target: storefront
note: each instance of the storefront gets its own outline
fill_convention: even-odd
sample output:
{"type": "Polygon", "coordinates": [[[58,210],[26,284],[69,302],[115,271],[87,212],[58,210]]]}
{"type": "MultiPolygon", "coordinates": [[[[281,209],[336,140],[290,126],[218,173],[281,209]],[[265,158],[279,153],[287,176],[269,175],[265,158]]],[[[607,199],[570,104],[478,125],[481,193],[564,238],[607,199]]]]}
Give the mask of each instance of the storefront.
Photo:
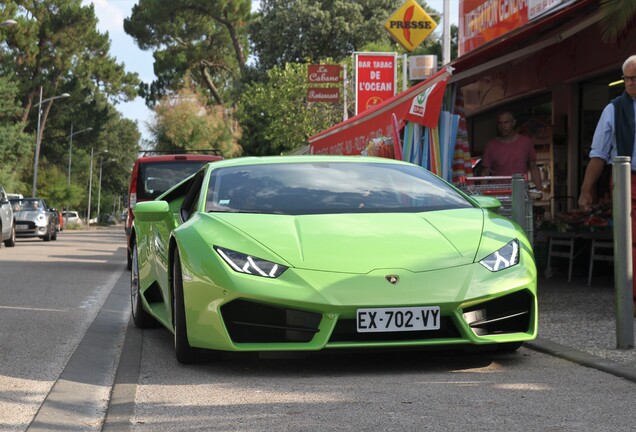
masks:
{"type": "MultiPolygon", "coordinates": [[[[632,26],[615,43],[603,43],[600,36],[600,0],[460,0],[460,56],[449,64],[452,77],[436,76],[433,81],[446,80],[446,101],[455,101],[455,95],[462,95],[468,144],[471,156],[478,157],[482,154],[487,140],[496,135],[496,118],[498,111],[509,110],[515,114],[520,131],[533,137],[544,188],[543,199],[535,203],[536,213],[546,220],[552,220],[561,213],[577,208],[579,189],[587,163],[592,137],[599,115],[608,102],[623,91],[621,65],[628,56],[636,53],[636,27],[632,26]],[[507,21],[498,26],[495,15],[505,13],[507,21]]],[[[357,116],[309,139],[311,153],[359,154],[376,136],[391,136],[394,131],[391,115],[398,112],[398,129],[404,126],[404,116],[399,114],[423,88],[431,85],[431,81],[420,83],[362,115],[357,116]]],[[[608,182],[600,184],[598,195],[600,199],[609,193],[608,182]]],[[[456,114],[457,106],[445,103],[444,109],[456,114]]]]}
{"type": "MultiPolygon", "coordinates": [[[[632,26],[616,43],[606,44],[601,41],[599,24],[601,17],[599,10],[600,0],[544,2],[555,6],[542,15],[489,41],[470,42],[469,38],[478,39],[479,32],[468,28],[468,22],[460,24],[460,50],[463,41],[465,53],[452,62],[455,72],[449,83],[464,95],[469,140],[473,156],[481,156],[486,141],[496,134],[496,114],[502,110],[512,110],[522,131],[533,137],[546,192],[543,201],[537,204],[544,209],[546,218],[553,218],[561,212],[575,208],[595,126],[601,112],[609,100],[623,91],[622,83],[615,84],[622,78],[621,65],[628,56],[636,53],[636,27],[632,26]]],[[[486,0],[460,0],[460,11],[477,10],[483,15],[490,5],[504,3],[519,3],[529,8],[542,2],[536,1],[510,2],[486,0]]],[[[609,192],[606,185],[600,185],[599,198],[609,192]]]]}

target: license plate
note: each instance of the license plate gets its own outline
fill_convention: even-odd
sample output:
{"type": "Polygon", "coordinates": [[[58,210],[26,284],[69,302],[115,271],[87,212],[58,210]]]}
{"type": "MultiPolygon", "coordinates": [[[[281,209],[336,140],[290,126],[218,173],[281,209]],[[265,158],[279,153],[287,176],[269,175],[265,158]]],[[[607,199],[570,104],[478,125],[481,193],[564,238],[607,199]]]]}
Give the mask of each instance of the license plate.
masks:
{"type": "Polygon", "coordinates": [[[411,331],[434,330],[440,329],[440,308],[436,306],[431,307],[412,307],[390,308],[378,308],[358,309],[356,314],[357,330],[359,333],[368,332],[396,332],[411,331]]]}
{"type": "Polygon", "coordinates": [[[26,230],[28,229],[28,225],[16,225],[16,229],[19,230],[26,230]]]}

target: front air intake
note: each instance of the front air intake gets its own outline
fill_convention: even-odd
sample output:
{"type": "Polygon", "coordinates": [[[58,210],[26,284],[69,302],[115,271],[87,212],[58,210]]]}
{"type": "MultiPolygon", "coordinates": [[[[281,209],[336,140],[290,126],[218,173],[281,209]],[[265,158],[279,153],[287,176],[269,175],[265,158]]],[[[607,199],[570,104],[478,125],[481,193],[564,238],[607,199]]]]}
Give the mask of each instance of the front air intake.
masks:
{"type": "Polygon", "coordinates": [[[530,331],[530,319],[533,306],[533,297],[528,291],[523,290],[464,309],[463,317],[477,336],[494,335],[501,334],[526,332],[530,331]]]}
{"type": "Polygon", "coordinates": [[[220,310],[231,340],[236,343],[274,343],[297,342],[310,342],[318,331],[318,327],[322,318],[322,314],[274,306],[243,300],[236,300],[224,305],[220,310]]]}

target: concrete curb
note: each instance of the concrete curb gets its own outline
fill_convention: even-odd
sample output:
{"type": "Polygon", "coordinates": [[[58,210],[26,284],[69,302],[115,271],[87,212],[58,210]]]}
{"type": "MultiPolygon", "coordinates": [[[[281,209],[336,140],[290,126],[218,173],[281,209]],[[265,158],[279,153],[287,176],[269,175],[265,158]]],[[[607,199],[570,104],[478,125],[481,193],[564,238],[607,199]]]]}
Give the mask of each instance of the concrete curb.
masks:
{"type": "Polygon", "coordinates": [[[524,342],[524,346],[533,350],[551,355],[591,368],[617,376],[629,381],[636,383],[636,369],[632,367],[626,366],[608,359],[580,351],[545,339],[538,338],[533,341],[524,342]]]}

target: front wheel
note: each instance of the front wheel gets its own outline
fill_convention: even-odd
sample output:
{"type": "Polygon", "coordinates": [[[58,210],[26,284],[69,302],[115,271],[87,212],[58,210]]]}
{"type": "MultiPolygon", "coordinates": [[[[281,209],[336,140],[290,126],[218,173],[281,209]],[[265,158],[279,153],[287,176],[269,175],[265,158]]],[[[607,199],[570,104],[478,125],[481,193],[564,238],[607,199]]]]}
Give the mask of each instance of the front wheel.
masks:
{"type": "Polygon", "coordinates": [[[138,254],[136,245],[134,245],[133,250],[131,273],[131,305],[133,321],[136,327],[141,328],[149,328],[155,326],[156,321],[154,319],[143,307],[141,295],[139,287],[139,277],[138,254]]]}
{"type": "Polygon", "coordinates": [[[132,258],[130,250],[127,247],[126,251],[127,259],[127,270],[132,270],[132,258]]]}
{"type": "Polygon", "coordinates": [[[178,361],[183,364],[191,364],[197,362],[198,350],[190,346],[188,339],[187,333],[183,286],[182,271],[179,252],[175,249],[173,260],[173,272],[172,276],[173,296],[173,315],[174,337],[175,354],[178,361]]]}
{"type": "Polygon", "coordinates": [[[43,241],[47,242],[52,240],[52,235],[50,227],[48,227],[47,230],[46,234],[42,237],[43,241]]]}

